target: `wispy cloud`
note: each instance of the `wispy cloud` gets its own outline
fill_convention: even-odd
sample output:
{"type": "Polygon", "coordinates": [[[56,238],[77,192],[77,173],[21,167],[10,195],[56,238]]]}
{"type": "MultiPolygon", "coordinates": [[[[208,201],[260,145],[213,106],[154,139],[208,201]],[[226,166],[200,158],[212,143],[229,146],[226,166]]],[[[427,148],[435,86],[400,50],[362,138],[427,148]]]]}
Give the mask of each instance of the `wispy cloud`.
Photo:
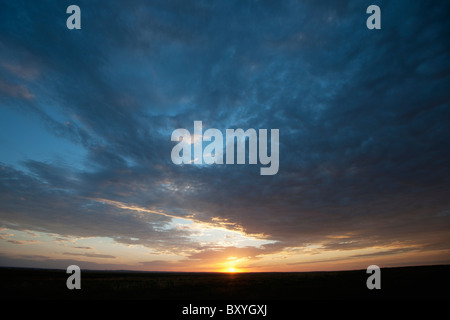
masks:
{"type": "Polygon", "coordinates": [[[112,259],[116,258],[115,256],[102,254],[90,253],[79,253],[66,252],[62,253],[65,255],[80,256],[91,257],[95,258],[108,259],[112,259]]]}

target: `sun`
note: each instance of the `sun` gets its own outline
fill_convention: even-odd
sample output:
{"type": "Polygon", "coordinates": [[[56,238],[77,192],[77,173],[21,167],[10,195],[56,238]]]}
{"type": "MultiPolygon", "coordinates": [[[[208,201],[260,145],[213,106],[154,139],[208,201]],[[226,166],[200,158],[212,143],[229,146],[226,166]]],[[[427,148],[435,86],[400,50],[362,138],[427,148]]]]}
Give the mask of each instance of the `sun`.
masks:
{"type": "Polygon", "coordinates": [[[224,268],[223,268],[219,270],[219,272],[228,273],[230,274],[235,273],[239,273],[242,271],[238,268],[233,266],[229,266],[224,268]]]}

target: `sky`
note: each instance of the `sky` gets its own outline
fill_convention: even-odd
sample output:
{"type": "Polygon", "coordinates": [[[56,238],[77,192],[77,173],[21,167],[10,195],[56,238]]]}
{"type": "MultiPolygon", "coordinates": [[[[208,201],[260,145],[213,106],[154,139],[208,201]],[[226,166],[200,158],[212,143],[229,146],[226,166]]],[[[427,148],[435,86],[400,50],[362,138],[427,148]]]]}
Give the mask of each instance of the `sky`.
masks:
{"type": "Polygon", "coordinates": [[[75,264],[84,269],[109,269],[162,271],[307,271],[364,269],[373,264],[383,267],[450,263],[450,26],[448,1],[149,1],[0,1],[0,266],[62,268],[75,264]],[[260,164],[173,164],[171,132],[181,127],[193,132],[195,121],[202,121],[203,129],[279,129],[279,171],[273,175],[260,175],[260,164]],[[66,8],[73,3],[81,8],[81,29],[68,30],[66,8]],[[366,8],[374,3],[381,8],[381,29],[368,30],[366,8]]]}

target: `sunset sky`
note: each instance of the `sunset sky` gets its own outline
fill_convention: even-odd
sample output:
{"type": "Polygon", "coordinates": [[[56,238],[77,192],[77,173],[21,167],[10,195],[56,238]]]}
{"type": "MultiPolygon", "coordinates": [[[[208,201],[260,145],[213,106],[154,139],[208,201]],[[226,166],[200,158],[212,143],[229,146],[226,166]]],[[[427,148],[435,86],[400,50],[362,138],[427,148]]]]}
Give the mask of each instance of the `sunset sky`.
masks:
{"type": "Polygon", "coordinates": [[[169,271],[304,271],[361,269],[373,264],[383,267],[450,263],[450,33],[450,1],[120,1],[0,1],[0,266],[63,268],[75,264],[85,269],[113,269],[169,271]],[[194,121],[202,121],[204,129],[279,129],[279,172],[275,175],[259,175],[261,165],[175,165],[171,159],[171,133],[178,128],[193,130],[194,121]],[[67,7],[73,3],[81,7],[81,30],[66,29],[67,7]],[[366,8],[373,3],[381,7],[381,30],[368,30],[366,8]]]}

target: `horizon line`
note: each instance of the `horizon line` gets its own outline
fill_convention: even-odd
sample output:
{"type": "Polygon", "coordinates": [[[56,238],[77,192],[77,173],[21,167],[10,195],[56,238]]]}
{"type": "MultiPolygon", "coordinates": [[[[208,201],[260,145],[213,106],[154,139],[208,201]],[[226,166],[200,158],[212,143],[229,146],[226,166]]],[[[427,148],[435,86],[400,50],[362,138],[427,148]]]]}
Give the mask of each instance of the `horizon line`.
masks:
{"type": "MultiPolygon", "coordinates": [[[[357,271],[364,271],[367,269],[354,269],[332,270],[303,271],[239,271],[235,272],[217,271],[163,271],[139,270],[117,269],[84,269],[80,268],[81,270],[89,272],[118,272],[141,273],[195,273],[199,274],[203,273],[218,274],[252,274],[259,273],[257,274],[270,273],[280,273],[320,273],[322,272],[331,273],[357,271]]],[[[438,267],[450,267],[450,263],[446,264],[435,264],[413,265],[409,265],[390,267],[380,267],[380,269],[398,269],[403,268],[438,267]]],[[[0,269],[20,269],[33,270],[56,271],[62,271],[66,272],[66,269],[51,268],[31,267],[5,266],[0,266],[0,269]]]]}

